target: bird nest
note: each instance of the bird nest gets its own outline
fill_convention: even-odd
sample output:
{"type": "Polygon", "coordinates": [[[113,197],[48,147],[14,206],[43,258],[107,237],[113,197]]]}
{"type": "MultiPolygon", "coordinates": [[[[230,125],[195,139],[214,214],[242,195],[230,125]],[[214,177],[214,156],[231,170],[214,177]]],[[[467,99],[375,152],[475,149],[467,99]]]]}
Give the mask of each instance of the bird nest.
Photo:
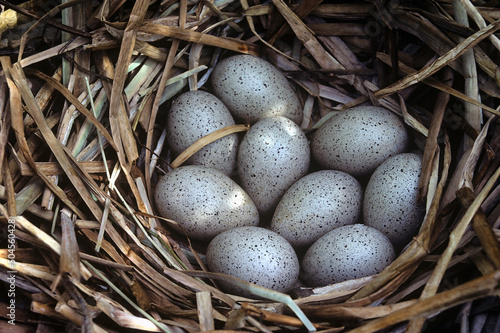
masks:
{"type": "Polygon", "coordinates": [[[500,11],[493,1],[446,0],[438,1],[262,1],[111,0],[102,2],[73,0],[62,2],[32,0],[18,5],[1,0],[0,97],[0,225],[1,331],[18,332],[51,331],[119,332],[150,331],[177,332],[214,331],[302,331],[349,332],[447,330],[498,331],[500,279],[500,197],[499,50],[500,11]],[[376,105],[391,110],[404,121],[412,134],[412,147],[423,155],[418,196],[427,209],[420,231],[392,263],[379,274],[316,288],[299,285],[288,295],[246,285],[256,297],[245,298],[227,294],[217,288],[217,281],[231,278],[206,271],[203,258],[206,245],[173,231],[171,221],[159,217],[151,197],[159,176],[178,166],[207,142],[200,141],[177,160],[165,143],[164,117],[172,100],[182,92],[199,89],[210,90],[209,75],[219,60],[239,52],[265,58],[286,76],[298,94],[304,113],[301,128],[311,134],[333,114],[358,105],[376,105]]]}

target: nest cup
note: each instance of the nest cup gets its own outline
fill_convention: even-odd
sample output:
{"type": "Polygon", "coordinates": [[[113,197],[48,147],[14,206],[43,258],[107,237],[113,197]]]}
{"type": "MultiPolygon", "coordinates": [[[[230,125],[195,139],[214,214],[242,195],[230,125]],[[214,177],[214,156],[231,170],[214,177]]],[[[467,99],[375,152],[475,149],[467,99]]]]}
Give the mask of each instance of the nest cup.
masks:
{"type": "MultiPolygon", "coordinates": [[[[500,266],[499,151],[500,144],[498,62],[498,10],[466,1],[438,2],[429,7],[415,8],[409,3],[290,1],[273,0],[267,3],[240,1],[89,2],[63,5],[33,1],[22,5],[2,4],[0,62],[0,204],[0,275],[5,292],[0,300],[8,305],[2,326],[16,324],[29,329],[115,331],[144,331],[185,332],[226,330],[362,332],[385,331],[486,330],[498,321],[500,266]],[[302,117],[293,110],[293,121],[309,142],[326,122],[353,107],[376,105],[392,112],[404,125],[410,136],[405,150],[422,156],[416,205],[423,211],[422,224],[407,243],[398,247],[396,259],[378,274],[315,287],[299,280],[288,293],[277,293],[207,269],[204,256],[210,239],[190,237],[175,219],[160,215],[153,196],[161,177],[192,161],[191,156],[230,135],[242,140],[256,120],[240,120],[205,133],[180,153],[169,147],[166,120],[174,100],[189,90],[214,91],[210,78],[217,64],[239,53],[264,59],[283,75],[296,95],[302,117]],[[230,283],[246,290],[245,297],[227,293],[219,286],[230,283]]],[[[260,226],[269,227],[274,208],[261,210],[260,226]]],[[[244,188],[244,179],[226,167],[223,175],[244,188]]],[[[326,169],[313,158],[307,174],[326,169]]],[[[365,190],[370,174],[356,178],[365,190]]],[[[189,186],[179,184],[175,190],[190,192],[189,186]]],[[[202,120],[212,123],[216,120],[207,116],[202,120]]],[[[296,170],[300,180],[306,173],[296,170]]]]}

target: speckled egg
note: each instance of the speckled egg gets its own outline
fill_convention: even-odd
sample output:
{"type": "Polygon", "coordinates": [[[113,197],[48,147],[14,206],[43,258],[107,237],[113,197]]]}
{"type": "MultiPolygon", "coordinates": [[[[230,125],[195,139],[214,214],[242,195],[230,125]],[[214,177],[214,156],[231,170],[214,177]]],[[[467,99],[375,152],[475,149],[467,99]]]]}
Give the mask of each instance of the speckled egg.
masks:
{"type": "Polygon", "coordinates": [[[284,75],[276,68],[268,62],[260,58],[249,55],[237,55],[222,60],[214,69],[211,78],[214,93],[224,102],[237,120],[247,123],[252,124],[263,118],[273,116],[284,116],[299,124],[302,120],[303,113],[301,104],[294,90],[284,75]]]}
{"type": "Polygon", "coordinates": [[[293,247],[302,248],[308,246],[330,230],[343,226],[356,223],[361,215],[363,192],[362,186],[354,177],[344,172],[335,170],[323,170],[306,175],[291,186],[284,195],[275,210],[270,228],[288,240],[293,247]]]}
{"type": "Polygon", "coordinates": [[[191,238],[208,240],[226,230],[240,226],[253,226],[259,224],[259,215],[256,207],[251,199],[237,183],[221,172],[215,169],[203,166],[193,166],[181,166],[160,178],[155,191],[155,200],[156,206],[161,216],[173,220],[179,224],[177,230],[181,233],[185,232],[191,238]]]}
{"type": "MultiPolygon", "coordinates": [[[[174,154],[179,154],[199,139],[219,129],[235,124],[233,117],[225,105],[216,96],[204,91],[196,90],[198,91],[188,91],[179,96],[172,104],[167,118],[168,142],[174,154]]],[[[217,169],[228,175],[235,169],[239,139],[237,134],[231,134],[207,145],[200,150],[187,160],[187,164],[203,165],[217,169]]]]}
{"type": "Polygon", "coordinates": [[[242,186],[252,199],[261,213],[266,215],[272,212],[285,192],[290,186],[307,173],[310,160],[310,150],[307,138],[299,126],[289,119],[284,117],[269,117],[261,120],[253,125],[243,138],[238,152],[237,164],[242,186]]]}
{"type": "Polygon", "coordinates": [[[356,177],[370,175],[383,161],[392,156],[406,151],[408,144],[408,134],[403,123],[398,116],[386,109],[374,106],[360,106],[346,110],[335,115],[322,125],[316,132],[311,142],[311,152],[313,157],[323,168],[344,171],[356,177]]]}
{"type": "Polygon", "coordinates": [[[301,276],[308,285],[312,286],[321,286],[378,274],[395,259],[395,251],[390,241],[384,234],[377,230],[362,224],[355,224],[340,227],[332,230],[317,240],[307,251],[302,261],[303,276],[301,276]]]}
{"type": "MultiPolygon", "coordinates": [[[[267,229],[259,227],[239,227],[224,232],[215,237],[208,246],[206,256],[209,271],[230,275],[267,288],[282,292],[287,292],[292,288],[298,279],[299,271],[299,260],[291,245],[281,236],[267,229]]],[[[230,293],[249,297],[253,295],[235,286],[225,282],[220,282],[221,288],[230,293]]]]}
{"type": "Polygon", "coordinates": [[[417,233],[419,229],[425,214],[425,208],[422,203],[418,203],[418,188],[419,180],[422,164],[421,156],[413,153],[405,153],[394,156],[390,158],[380,165],[372,175],[367,185],[363,207],[363,219],[365,224],[381,231],[389,238],[399,252],[417,233]]]}

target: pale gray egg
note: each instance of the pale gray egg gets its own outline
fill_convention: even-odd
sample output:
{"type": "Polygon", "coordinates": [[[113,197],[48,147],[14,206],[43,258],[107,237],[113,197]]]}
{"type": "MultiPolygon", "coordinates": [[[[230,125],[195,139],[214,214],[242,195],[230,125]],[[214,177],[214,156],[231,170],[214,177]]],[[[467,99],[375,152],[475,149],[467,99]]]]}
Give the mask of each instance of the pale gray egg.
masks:
{"type": "Polygon", "coordinates": [[[365,193],[365,199],[363,205],[363,215],[364,223],[381,231],[389,238],[399,252],[417,233],[420,227],[425,214],[425,208],[422,203],[418,203],[418,188],[419,180],[422,164],[421,156],[413,153],[405,153],[391,157],[381,164],[372,175],[368,183],[365,193]]]}
{"type": "Polygon", "coordinates": [[[263,118],[273,116],[284,116],[300,124],[303,117],[303,110],[297,95],[284,75],[275,67],[263,59],[249,55],[237,55],[222,60],[214,69],[211,78],[214,93],[225,103],[235,118],[239,121],[252,124],[263,118]]]}
{"type": "Polygon", "coordinates": [[[386,109],[374,106],[359,106],[341,112],[335,115],[322,125],[316,132],[311,142],[311,152],[313,157],[323,168],[344,171],[356,177],[369,175],[387,158],[406,151],[408,144],[408,134],[403,123],[398,116],[386,109]]]}
{"type": "Polygon", "coordinates": [[[363,195],[363,189],[359,182],[352,176],[344,172],[335,170],[324,170],[309,174],[300,179],[289,188],[280,201],[274,213],[270,228],[288,240],[293,247],[302,248],[308,246],[332,229],[357,222],[361,215],[363,195]]]}
{"type": "Polygon", "coordinates": [[[157,209],[161,216],[173,220],[179,224],[177,230],[181,233],[185,232],[191,238],[208,240],[226,230],[240,226],[253,226],[259,224],[259,215],[256,207],[250,198],[239,185],[230,178],[218,170],[209,167],[192,165],[179,167],[160,178],[155,190],[155,201],[157,209]]]}
{"type": "MultiPolygon", "coordinates": [[[[292,246],[282,237],[276,233],[260,227],[238,227],[224,232],[215,237],[208,245],[206,256],[209,271],[230,275],[267,288],[281,292],[287,292],[292,288],[298,279],[300,266],[298,258],[292,246]]],[[[237,286],[224,282],[220,282],[220,286],[226,291],[233,294],[251,297],[252,294],[242,290],[237,286]]]]}
{"type": "Polygon", "coordinates": [[[299,126],[289,119],[284,117],[269,117],[261,120],[253,125],[243,138],[239,150],[237,164],[242,186],[252,199],[261,213],[266,215],[270,214],[288,188],[307,173],[310,161],[310,150],[307,138],[299,126]]]}
{"type": "Polygon", "coordinates": [[[312,286],[323,286],[344,281],[373,275],[379,273],[395,259],[395,251],[390,241],[384,234],[377,230],[362,224],[355,224],[340,227],[332,230],[317,240],[307,251],[302,261],[302,277],[306,283],[312,286]]]}
{"type": "MultiPolygon", "coordinates": [[[[233,117],[225,105],[216,96],[204,91],[197,90],[186,92],[179,96],[172,104],[168,114],[167,123],[168,142],[174,154],[179,154],[199,139],[219,129],[235,124],[233,117]]],[[[235,169],[239,141],[238,134],[231,134],[217,140],[205,146],[186,161],[189,164],[202,165],[215,168],[228,175],[235,169]]]]}

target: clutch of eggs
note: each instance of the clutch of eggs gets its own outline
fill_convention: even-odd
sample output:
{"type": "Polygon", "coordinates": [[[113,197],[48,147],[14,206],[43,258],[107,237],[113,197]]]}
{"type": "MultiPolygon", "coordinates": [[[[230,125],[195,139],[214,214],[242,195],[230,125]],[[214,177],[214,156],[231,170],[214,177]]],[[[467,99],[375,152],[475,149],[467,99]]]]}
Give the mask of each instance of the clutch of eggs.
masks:
{"type": "MultiPolygon", "coordinates": [[[[306,251],[302,263],[302,279],[311,286],[325,285],[378,273],[387,266],[418,231],[424,213],[416,201],[421,162],[420,156],[406,153],[409,145],[409,134],[400,118],[388,110],[374,106],[360,106],[340,112],[329,119],[308,139],[298,124],[302,122],[302,106],[291,85],[279,70],[260,58],[239,55],[222,60],[213,71],[211,81],[214,95],[203,91],[193,91],[182,94],[172,104],[168,119],[169,144],[174,154],[179,154],[200,137],[239,121],[253,125],[241,139],[234,134],[208,145],[188,160],[193,166],[180,167],[160,179],[155,192],[155,201],[160,215],[178,222],[177,230],[195,239],[209,240],[207,260],[210,270],[231,275],[276,290],[286,292],[296,284],[300,265],[294,250],[306,251]],[[321,169],[308,174],[311,160],[321,169]],[[236,166],[239,176],[235,181],[229,177],[236,166]],[[272,218],[270,226],[261,225],[263,217],[272,218]],[[360,185],[367,181],[366,190],[360,185]]],[[[228,283],[222,283],[223,290],[247,296],[251,295],[228,283]]]]}

